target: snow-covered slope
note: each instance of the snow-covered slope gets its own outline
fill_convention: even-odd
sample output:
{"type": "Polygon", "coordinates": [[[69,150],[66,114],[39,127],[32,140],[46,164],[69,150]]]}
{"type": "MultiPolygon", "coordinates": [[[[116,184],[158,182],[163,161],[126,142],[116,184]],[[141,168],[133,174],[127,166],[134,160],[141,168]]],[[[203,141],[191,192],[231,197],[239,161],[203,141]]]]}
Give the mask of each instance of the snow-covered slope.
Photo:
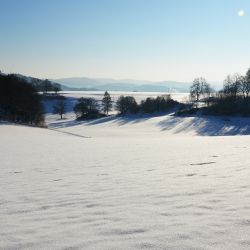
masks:
{"type": "Polygon", "coordinates": [[[201,136],[227,136],[250,135],[250,118],[236,117],[223,117],[207,116],[185,117],[181,117],[175,116],[171,113],[167,114],[158,114],[158,116],[142,115],[129,116],[121,117],[114,115],[96,120],[84,121],[76,121],[74,113],[70,112],[65,115],[66,119],[62,120],[58,119],[58,115],[47,115],[46,119],[49,128],[62,130],[60,131],[72,132],[83,135],[87,134],[94,137],[145,137],[149,138],[148,139],[157,137],[182,136],[192,136],[196,135],[201,136]]]}
{"type": "MultiPolygon", "coordinates": [[[[51,123],[50,128],[59,130],[43,129],[1,124],[0,129],[1,146],[0,155],[1,166],[0,185],[0,249],[7,249],[249,249],[250,245],[249,235],[250,221],[249,205],[250,189],[249,179],[250,173],[250,160],[248,156],[250,147],[250,136],[209,137],[189,136],[190,132],[176,136],[172,130],[167,132],[162,128],[153,128],[155,120],[147,119],[136,123],[111,120],[107,123],[76,125],[73,121],[64,128],[51,123]]],[[[158,119],[168,119],[163,117],[158,119]]]]}

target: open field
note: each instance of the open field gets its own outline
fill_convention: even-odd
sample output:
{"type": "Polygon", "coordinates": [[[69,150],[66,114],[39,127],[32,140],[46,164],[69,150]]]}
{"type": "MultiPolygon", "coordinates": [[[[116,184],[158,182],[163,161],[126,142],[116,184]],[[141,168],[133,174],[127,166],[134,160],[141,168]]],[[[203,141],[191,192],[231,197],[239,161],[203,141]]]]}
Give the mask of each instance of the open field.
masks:
{"type": "Polygon", "coordinates": [[[187,0],[180,1],[172,0],[80,0],[76,1],[48,0],[0,0],[0,25],[1,35],[0,58],[0,250],[250,250],[250,37],[250,1],[187,0]]]}
{"type": "Polygon", "coordinates": [[[155,117],[125,118],[109,117],[94,121],[76,122],[72,118],[67,120],[50,120],[49,129],[43,129],[7,124],[0,124],[1,147],[0,154],[1,163],[0,188],[0,245],[2,249],[249,249],[250,245],[249,237],[250,219],[249,207],[250,187],[249,181],[250,171],[250,160],[248,156],[250,147],[250,136],[229,136],[239,134],[249,134],[249,119],[202,117],[175,118],[170,115],[155,117]],[[225,136],[206,136],[208,135],[227,135],[225,136]]]}

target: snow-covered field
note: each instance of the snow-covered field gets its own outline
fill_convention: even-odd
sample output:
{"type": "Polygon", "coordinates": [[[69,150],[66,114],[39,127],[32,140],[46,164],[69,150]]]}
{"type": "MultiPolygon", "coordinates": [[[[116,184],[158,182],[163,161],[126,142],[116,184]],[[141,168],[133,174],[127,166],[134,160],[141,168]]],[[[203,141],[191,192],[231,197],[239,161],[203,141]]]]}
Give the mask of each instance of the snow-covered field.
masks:
{"type": "Polygon", "coordinates": [[[67,114],[65,120],[56,120],[54,115],[48,117],[49,124],[48,129],[35,128],[1,123],[0,128],[0,160],[1,164],[0,187],[0,249],[119,249],[250,249],[250,157],[250,139],[249,118],[189,117],[176,118],[170,115],[151,117],[147,116],[118,118],[113,116],[94,121],[78,122],[73,120],[72,114],[67,114]]]}

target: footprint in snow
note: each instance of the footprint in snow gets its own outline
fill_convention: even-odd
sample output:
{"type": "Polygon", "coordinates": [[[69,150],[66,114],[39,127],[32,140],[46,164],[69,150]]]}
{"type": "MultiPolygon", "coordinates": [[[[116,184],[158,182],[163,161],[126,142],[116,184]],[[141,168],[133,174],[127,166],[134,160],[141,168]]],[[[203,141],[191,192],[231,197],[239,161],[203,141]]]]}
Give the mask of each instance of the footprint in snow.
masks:
{"type": "Polygon", "coordinates": [[[202,163],[197,163],[189,164],[192,166],[196,166],[207,165],[214,164],[217,162],[206,162],[202,163]]]}

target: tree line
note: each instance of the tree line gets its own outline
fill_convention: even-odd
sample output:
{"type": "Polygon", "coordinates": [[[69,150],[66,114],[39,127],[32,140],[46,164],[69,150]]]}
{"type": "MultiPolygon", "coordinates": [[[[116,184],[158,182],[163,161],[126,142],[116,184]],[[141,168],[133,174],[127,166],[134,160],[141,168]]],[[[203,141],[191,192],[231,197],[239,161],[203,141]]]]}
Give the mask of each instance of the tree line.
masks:
{"type": "Polygon", "coordinates": [[[37,89],[31,84],[26,81],[26,80],[19,77],[13,74],[7,75],[0,73],[0,118],[6,120],[14,122],[37,125],[42,125],[44,121],[43,108],[40,95],[37,93],[37,89]]]}
{"type": "Polygon", "coordinates": [[[237,73],[233,75],[229,75],[224,79],[223,89],[217,92],[213,90],[208,82],[203,78],[196,78],[190,88],[190,98],[193,104],[193,107],[179,112],[184,114],[187,113],[194,113],[197,108],[203,112],[203,114],[220,115],[250,115],[250,69],[243,76],[237,73]]]}
{"type": "Polygon", "coordinates": [[[106,90],[100,104],[96,99],[92,98],[79,98],[74,108],[74,112],[76,113],[77,119],[92,119],[102,117],[108,115],[110,111],[114,108],[118,113],[120,115],[136,114],[140,113],[151,114],[158,112],[165,112],[174,107],[180,104],[173,100],[170,95],[165,95],[159,96],[155,98],[147,98],[139,103],[137,103],[136,99],[132,96],[125,96],[121,95],[116,102],[113,102],[109,94],[106,90]]]}
{"type": "Polygon", "coordinates": [[[50,81],[47,79],[43,80],[39,79],[34,79],[33,77],[33,81],[32,79],[31,84],[33,85],[37,92],[41,92],[45,95],[46,95],[50,92],[53,92],[57,95],[60,90],[61,92],[61,85],[57,83],[54,83],[50,81]]]}
{"type": "MultiPolygon", "coordinates": [[[[151,114],[158,112],[166,112],[171,109],[176,107],[180,107],[179,111],[175,114],[195,114],[199,109],[203,114],[220,115],[250,115],[250,68],[244,76],[237,74],[227,76],[224,82],[223,89],[217,92],[213,90],[205,78],[196,78],[190,88],[190,94],[191,106],[186,104],[181,104],[173,100],[170,95],[163,95],[155,98],[149,97],[139,103],[136,100],[133,96],[120,96],[117,101],[113,102],[110,94],[106,91],[100,102],[93,98],[80,98],[74,107],[74,111],[78,119],[92,119],[107,116],[112,109],[115,109],[119,115],[136,114],[140,113],[151,114]]],[[[20,77],[14,74],[7,75],[0,72],[0,118],[16,122],[39,125],[44,122],[43,109],[40,92],[42,92],[45,99],[49,92],[54,92],[58,97],[59,101],[54,105],[53,110],[55,114],[59,114],[62,120],[63,115],[66,111],[66,104],[65,97],[57,95],[61,88],[60,84],[53,83],[48,80],[42,80],[34,78],[28,81],[26,77],[20,77]]]]}

